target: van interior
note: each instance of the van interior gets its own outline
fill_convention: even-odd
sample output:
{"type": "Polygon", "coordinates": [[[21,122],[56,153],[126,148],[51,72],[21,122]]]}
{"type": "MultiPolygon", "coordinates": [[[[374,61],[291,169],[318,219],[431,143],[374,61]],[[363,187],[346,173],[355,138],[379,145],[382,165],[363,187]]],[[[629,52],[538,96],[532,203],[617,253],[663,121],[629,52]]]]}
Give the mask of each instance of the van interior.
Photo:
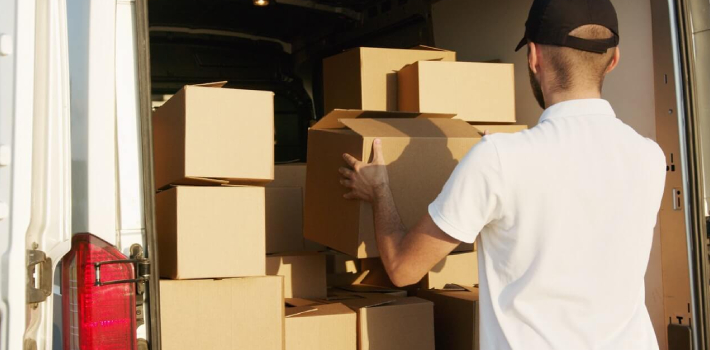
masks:
{"type": "MultiPolygon", "coordinates": [[[[148,4],[150,43],[150,67],[153,105],[158,106],[184,85],[228,80],[227,87],[275,91],[275,159],[277,163],[305,162],[308,126],[323,116],[322,59],[358,46],[400,48],[426,45],[456,51],[458,61],[497,61],[515,64],[516,106],[517,123],[534,127],[542,111],[529,89],[526,51],[513,52],[522,35],[531,0],[215,0],[211,1],[177,0],[150,0],[148,4]]],[[[674,208],[671,192],[682,187],[679,163],[679,145],[671,35],[667,0],[614,1],[619,16],[621,60],[619,67],[606,79],[603,95],[614,107],[619,118],[643,135],[657,141],[666,153],[668,161],[668,179],[646,278],[646,302],[662,349],[668,349],[669,337],[686,329],[691,321],[688,255],[683,208],[674,208]]]]}

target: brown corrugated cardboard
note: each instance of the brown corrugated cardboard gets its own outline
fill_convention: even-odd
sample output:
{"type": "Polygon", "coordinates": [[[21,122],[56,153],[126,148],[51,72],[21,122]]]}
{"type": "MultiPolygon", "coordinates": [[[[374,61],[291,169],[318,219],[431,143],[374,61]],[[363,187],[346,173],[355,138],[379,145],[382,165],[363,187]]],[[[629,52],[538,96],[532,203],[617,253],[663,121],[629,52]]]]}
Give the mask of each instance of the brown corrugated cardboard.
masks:
{"type": "Polygon", "coordinates": [[[418,296],[421,298],[429,300],[434,303],[434,311],[436,346],[437,349],[457,350],[479,350],[479,323],[478,300],[478,288],[471,288],[467,287],[456,290],[420,290],[418,296]]]}
{"type": "Polygon", "coordinates": [[[268,187],[293,187],[304,188],[306,181],[306,163],[290,163],[286,164],[278,164],[274,166],[274,180],[266,185],[268,187]]]}
{"type": "Polygon", "coordinates": [[[243,186],[228,187],[192,186],[177,186],[156,194],[156,224],[158,243],[160,248],[159,263],[161,277],[176,279],[215,278],[257,276],[265,274],[264,264],[265,248],[264,188],[243,186]]]}
{"type": "Polygon", "coordinates": [[[433,303],[422,299],[413,297],[399,298],[385,295],[369,294],[351,294],[343,293],[338,296],[337,300],[357,312],[358,318],[358,350],[434,350],[434,345],[433,303]]]}
{"type": "Polygon", "coordinates": [[[305,239],[303,233],[303,215],[304,195],[306,179],[306,163],[293,163],[291,164],[279,164],[274,167],[274,181],[266,185],[266,248],[267,254],[309,251],[313,252],[327,250],[324,246],[305,239]]]}
{"type": "Polygon", "coordinates": [[[274,147],[273,110],[273,93],[264,91],[227,89],[208,84],[204,86],[187,85],[153,113],[153,143],[155,187],[159,189],[171,184],[218,184],[227,182],[240,183],[264,183],[273,180],[274,147]]]}
{"type": "Polygon", "coordinates": [[[284,310],[282,278],[270,276],[211,280],[186,280],[180,281],[160,280],[161,339],[163,348],[172,350],[217,349],[243,349],[282,350],[284,346],[284,310]]]}
{"type": "Polygon", "coordinates": [[[474,251],[472,252],[455,253],[446,257],[431,269],[421,281],[421,288],[426,289],[442,289],[447,284],[454,284],[472,286],[478,283],[478,252],[474,251]]]}
{"type": "Polygon", "coordinates": [[[273,253],[296,252],[304,250],[303,225],[303,193],[301,188],[297,187],[265,187],[266,213],[266,253],[273,253]]]}
{"type": "Polygon", "coordinates": [[[355,258],[345,254],[335,251],[330,250],[326,254],[326,272],[330,274],[349,273],[357,273],[360,269],[360,265],[359,261],[355,258]]]}
{"type": "Polygon", "coordinates": [[[286,298],[325,298],[327,294],[325,264],[325,256],[320,254],[312,253],[304,253],[297,255],[274,255],[266,257],[266,275],[279,275],[284,277],[284,294],[286,298]]]}
{"type": "Polygon", "coordinates": [[[356,313],[349,308],[340,303],[326,304],[316,302],[311,300],[297,299],[286,299],[286,318],[285,322],[286,336],[286,350],[355,350],[357,346],[357,336],[356,313]]]}
{"type": "Polygon", "coordinates": [[[463,242],[456,248],[455,248],[453,252],[462,252],[473,251],[476,249],[475,244],[471,243],[463,243],[463,242]]]}
{"type": "Polygon", "coordinates": [[[398,297],[407,297],[407,291],[405,290],[392,287],[386,287],[362,283],[358,282],[359,283],[350,283],[352,284],[338,286],[337,289],[342,290],[347,292],[370,295],[374,294],[387,295],[398,297]]]}
{"type": "Polygon", "coordinates": [[[409,64],[422,60],[445,61],[456,61],[456,56],[455,52],[426,47],[418,47],[414,49],[401,49],[367,48],[363,47],[349,50],[337,55],[327,58],[323,62],[323,83],[324,115],[335,109],[357,109],[387,111],[397,111],[397,71],[409,64]]]}
{"type": "Polygon", "coordinates": [[[457,114],[456,118],[472,122],[515,122],[515,100],[513,64],[493,63],[420,61],[403,68],[398,72],[398,111],[452,113],[457,114]]]}
{"type": "Polygon", "coordinates": [[[367,275],[370,271],[363,271],[365,272],[343,273],[329,273],[326,275],[327,287],[336,287],[357,284],[361,283],[362,281],[367,275]]]}
{"type": "MultiPolygon", "coordinates": [[[[478,283],[478,274],[477,251],[469,252],[453,253],[443,259],[428,272],[419,283],[419,287],[426,289],[442,289],[446,284],[474,285],[478,283]]],[[[361,270],[370,272],[362,279],[362,283],[388,287],[394,287],[387,274],[379,258],[371,258],[361,260],[361,270]]]]}
{"type": "Polygon", "coordinates": [[[477,129],[460,120],[450,120],[452,115],[336,110],[321,120],[309,131],[308,148],[308,159],[304,232],[307,238],[357,258],[374,257],[379,256],[375,240],[371,206],[367,203],[343,199],[346,189],[340,186],[338,168],[346,165],[342,157],[342,153],[348,153],[359,159],[370,160],[372,142],[376,138],[381,138],[390,181],[390,186],[400,215],[406,227],[412,227],[426,212],[427,207],[436,197],[458,162],[482,137],[477,129]]]}

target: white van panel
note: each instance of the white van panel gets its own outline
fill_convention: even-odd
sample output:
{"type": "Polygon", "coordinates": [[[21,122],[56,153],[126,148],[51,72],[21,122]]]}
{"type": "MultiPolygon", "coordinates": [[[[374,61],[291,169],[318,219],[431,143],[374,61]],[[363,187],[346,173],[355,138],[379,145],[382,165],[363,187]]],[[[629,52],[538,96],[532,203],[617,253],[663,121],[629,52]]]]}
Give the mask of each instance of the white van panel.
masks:
{"type": "Polygon", "coordinates": [[[118,189],[116,185],[117,176],[116,143],[116,69],[115,65],[116,35],[116,1],[69,0],[67,4],[70,46],[69,59],[71,76],[72,164],[72,196],[73,200],[72,225],[72,232],[89,232],[113,244],[117,244],[117,199],[118,189]]]}

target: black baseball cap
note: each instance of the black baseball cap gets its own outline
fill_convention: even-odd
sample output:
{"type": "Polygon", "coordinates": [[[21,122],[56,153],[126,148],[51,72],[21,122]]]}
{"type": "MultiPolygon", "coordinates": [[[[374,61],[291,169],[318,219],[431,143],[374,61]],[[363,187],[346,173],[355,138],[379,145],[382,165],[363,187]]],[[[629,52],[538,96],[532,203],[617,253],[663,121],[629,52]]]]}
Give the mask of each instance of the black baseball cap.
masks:
{"type": "Polygon", "coordinates": [[[575,49],[597,53],[604,53],[610,48],[617,46],[619,42],[619,36],[617,14],[610,0],[534,0],[527,19],[525,35],[516,48],[516,52],[530,41],[536,43],[548,45],[563,46],[575,49]],[[569,36],[570,32],[581,26],[591,24],[600,25],[609,29],[614,34],[611,38],[600,40],[592,40],[569,36]]]}

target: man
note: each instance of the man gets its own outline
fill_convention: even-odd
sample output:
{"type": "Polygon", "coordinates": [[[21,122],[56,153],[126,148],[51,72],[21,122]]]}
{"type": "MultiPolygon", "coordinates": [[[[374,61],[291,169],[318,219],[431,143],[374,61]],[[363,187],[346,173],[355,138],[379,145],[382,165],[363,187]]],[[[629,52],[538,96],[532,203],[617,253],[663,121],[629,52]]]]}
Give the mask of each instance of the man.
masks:
{"type": "Polygon", "coordinates": [[[417,225],[408,230],[402,225],[391,193],[381,143],[375,139],[373,162],[366,164],[344,154],[348,167],[341,168],[341,183],[350,190],[344,197],[372,203],[377,241],[383,263],[393,283],[400,286],[413,284],[460,243],[478,240],[480,287],[480,349],[658,349],[657,343],[645,303],[644,277],[665,178],[665,157],[656,143],[643,137],[616,118],[610,104],[600,98],[603,79],[619,62],[617,14],[609,0],[535,0],[526,23],[525,36],[516,50],[528,45],[528,63],[533,91],[544,111],[537,126],[522,133],[486,135],[458,165],[440,194],[417,225]]]}

